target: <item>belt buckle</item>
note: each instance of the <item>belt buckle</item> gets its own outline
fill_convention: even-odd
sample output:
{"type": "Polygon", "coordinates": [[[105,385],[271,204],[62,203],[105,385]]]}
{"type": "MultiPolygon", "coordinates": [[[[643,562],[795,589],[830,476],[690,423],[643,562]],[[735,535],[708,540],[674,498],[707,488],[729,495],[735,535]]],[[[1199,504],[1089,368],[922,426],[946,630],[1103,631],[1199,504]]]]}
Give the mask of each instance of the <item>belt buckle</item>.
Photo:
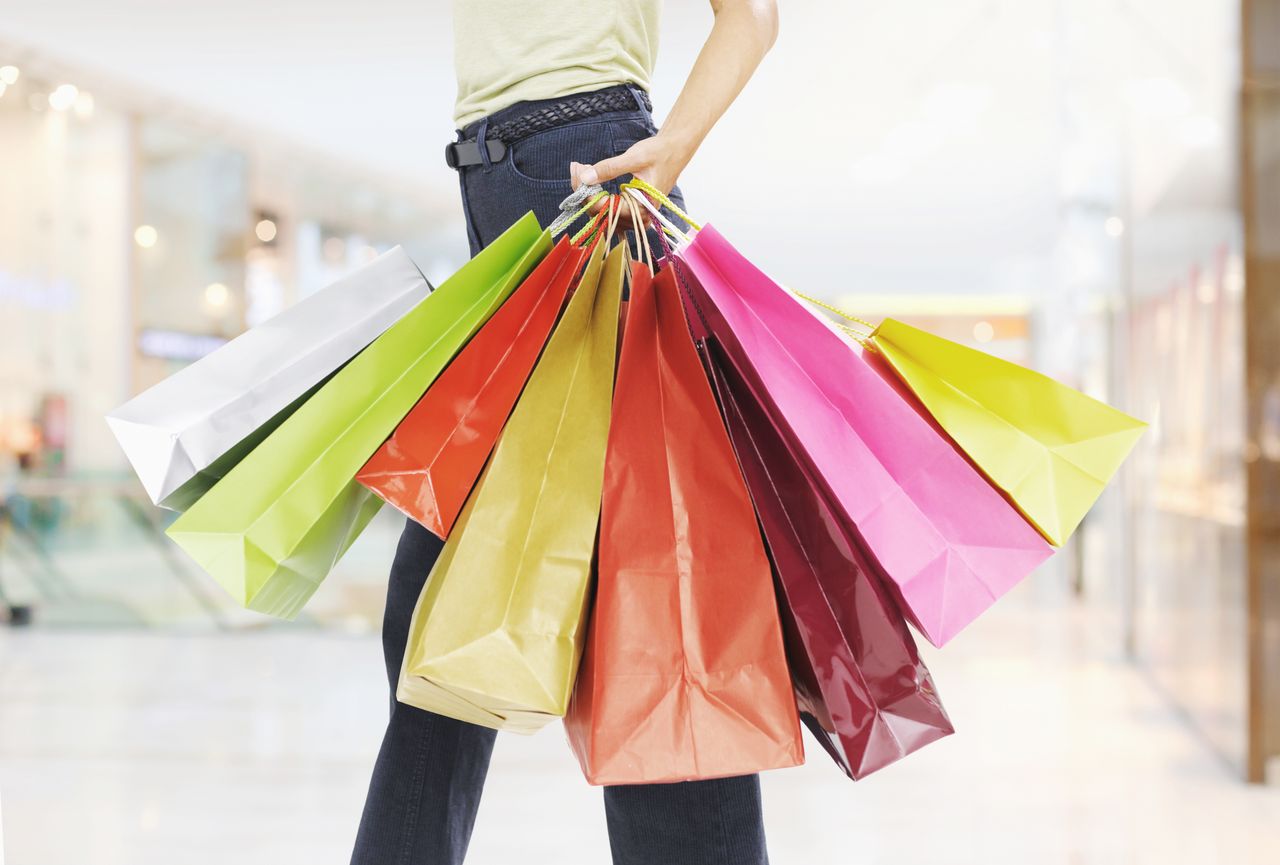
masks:
{"type": "MultiPolygon", "coordinates": [[[[448,167],[458,170],[464,167],[483,164],[478,142],[474,139],[447,144],[445,150],[445,160],[448,167]]],[[[507,147],[502,141],[486,137],[486,148],[488,152],[490,162],[497,162],[505,158],[507,147]]]]}

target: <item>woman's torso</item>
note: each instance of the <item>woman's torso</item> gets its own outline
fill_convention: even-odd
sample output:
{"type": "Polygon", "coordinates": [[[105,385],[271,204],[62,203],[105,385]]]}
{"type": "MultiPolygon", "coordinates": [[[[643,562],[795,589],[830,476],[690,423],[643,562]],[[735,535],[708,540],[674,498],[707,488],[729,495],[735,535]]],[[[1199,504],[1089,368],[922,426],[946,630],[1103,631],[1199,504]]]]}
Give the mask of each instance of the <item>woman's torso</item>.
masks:
{"type": "Polygon", "coordinates": [[[658,48],[658,29],[662,0],[454,0],[455,63],[458,89],[454,120],[458,128],[520,101],[549,99],[617,84],[633,83],[648,91],[658,48]]]}

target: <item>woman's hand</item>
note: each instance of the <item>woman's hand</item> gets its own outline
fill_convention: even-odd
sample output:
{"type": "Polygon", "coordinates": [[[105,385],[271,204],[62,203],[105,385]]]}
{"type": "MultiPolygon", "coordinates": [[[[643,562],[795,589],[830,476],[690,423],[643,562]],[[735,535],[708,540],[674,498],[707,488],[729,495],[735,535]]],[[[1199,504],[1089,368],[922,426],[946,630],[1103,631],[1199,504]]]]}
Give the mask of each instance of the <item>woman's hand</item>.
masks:
{"type": "Polygon", "coordinates": [[[575,190],[582,185],[600,184],[625,175],[632,175],[647,182],[665,193],[669,193],[693,155],[694,147],[677,143],[675,137],[661,133],[637,142],[622,154],[601,161],[593,165],[585,165],[574,162],[570,164],[572,185],[575,190]]]}
{"type": "Polygon", "coordinates": [[[571,180],[574,188],[609,181],[626,174],[633,174],[668,194],[704,138],[741,90],[773,43],[778,31],[777,0],[709,0],[715,16],[715,23],[676,102],[658,134],[638,142],[622,154],[589,166],[571,162],[571,180]]]}

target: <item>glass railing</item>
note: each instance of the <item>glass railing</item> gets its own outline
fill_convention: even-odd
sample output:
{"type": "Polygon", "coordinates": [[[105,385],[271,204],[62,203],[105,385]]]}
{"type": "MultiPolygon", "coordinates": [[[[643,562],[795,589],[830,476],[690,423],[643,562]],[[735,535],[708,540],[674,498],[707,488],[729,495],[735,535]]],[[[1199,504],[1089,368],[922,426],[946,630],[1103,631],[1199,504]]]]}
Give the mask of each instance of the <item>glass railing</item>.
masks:
{"type": "Polygon", "coordinates": [[[245,610],[163,534],[173,515],[153,506],[134,480],[121,478],[70,479],[25,478],[5,489],[0,510],[0,601],[9,611],[10,624],[37,627],[160,627],[205,630],[275,627],[330,626],[362,631],[375,628],[379,620],[387,571],[403,519],[386,508],[354,545],[296,623],[286,624],[245,610]]]}

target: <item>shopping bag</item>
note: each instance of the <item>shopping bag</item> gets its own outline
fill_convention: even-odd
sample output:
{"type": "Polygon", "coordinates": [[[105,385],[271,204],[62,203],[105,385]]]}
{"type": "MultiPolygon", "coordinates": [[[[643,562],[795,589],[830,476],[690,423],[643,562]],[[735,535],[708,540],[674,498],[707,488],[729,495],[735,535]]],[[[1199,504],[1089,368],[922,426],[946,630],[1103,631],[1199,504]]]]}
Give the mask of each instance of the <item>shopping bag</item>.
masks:
{"type": "Polygon", "coordinates": [[[670,782],[740,775],[801,764],[804,758],[796,707],[784,650],[770,567],[751,501],[690,333],[670,267],[651,279],[639,264],[635,268],[606,455],[596,589],[585,652],[565,724],[569,740],[590,784],[621,784],[670,782]]]}
{"type": "Polygon", "coordinates": [[[374,514],[381,502],[353,477],[459,349],[551,247],[549,239],[530,213],[464,266],[335,375],[170,526],[166,533],[243,604],[257,611],[284,617],[294,616],[374,514]]]}
{"type": "Polygon", "coordinates": [[[888,318],[873,330],[868,342],[917,397],[941,427],[1053,545],[1062,545],[1081,521],[1142,434],[1146,424],[1039,373],[888,318]]]}
{"type": "Polygon", "coordinates": [[[731,438],[764,531],[780,590],[780,604],[796,693],[806,725],[838,765],[850,778],[859,779],[954,731],[910,633],[875,568],[808,469],[714,340],[701,346],[731,438]]]}
{"type": "Polygon", "coordinates": [[[430,285],[400,246],[395,248],[330,286],[306,298],[131,399],[106,416],[109,425],[154,504],[174,510],[185,510],[284,420],[323,381],[431,292],[430,285]]]}
{"type": "Polygon", "coordinates": [[[831,326],[750,263],[709,225],[676,253],[705,312],[710,331],[718,338],[735,366],[767,404],[771,417],[793,437],[800,453],[829,492],[840,516],[851,524],[878,562],[908,619],[936,646],[944,644],[1051,554],[1052,548],[909,399],[905,399],[865,361],[858,350],[831,326]]]}
{"type": "Polygon", "coordinates": [[[483,726],[529,733],[565,713],[582,648],[584,614],[598,522],[615,362],[618,307],[624,276],[624,249],[619,245],[605,258],[599,243],[498,441],[490,460],[453,529],[416,605],[397,691],[399,701],[483,726]]]}
{"type": "Polygon", "coordinates": [[[582,263],[583,253],[564,238],[456,357],[356,476],[360,483],[441,538],[446,537],[484,465],[558,317],[568,291],[582,263]]]}

